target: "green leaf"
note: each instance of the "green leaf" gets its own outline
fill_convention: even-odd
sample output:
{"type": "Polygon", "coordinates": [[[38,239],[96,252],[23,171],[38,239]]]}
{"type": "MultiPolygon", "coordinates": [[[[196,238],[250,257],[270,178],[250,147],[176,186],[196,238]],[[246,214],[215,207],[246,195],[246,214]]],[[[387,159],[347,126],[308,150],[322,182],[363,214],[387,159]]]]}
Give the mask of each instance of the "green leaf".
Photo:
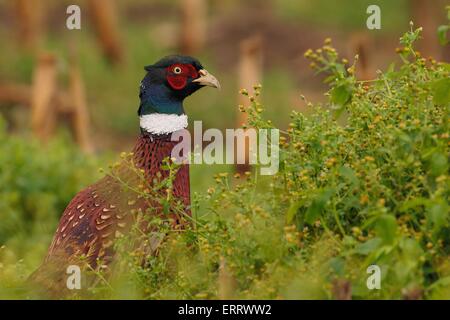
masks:
{"type": "Polygon", "coordinates": [[[384,243],[388,244],[392,244],[394,240],[396,234],[397,226],[396,219],[394,216],[386,214],[381,215],[376,221],[375,228],[376,234],[382,239],[384,243]]]}
{"type": "Polygon", "coordinates": [[[432,84],[433,98],[433,102],[438,105],[443,105],[449,103],[450,103],[450,78],[445,78],[436,81],[432,84]]]}
{"type": "Polygon", "coordinates": [[[349,247],[353,247],[358,243],[352,236],[346,235],[345,235],[342,240],[342,241],[344,245],[345,246],[349,247]]]}
{"type": "Polygon", "coordinates": [[[434,232],[435,231],[439,231],[442,227],[446,225],[449,217],[449,209],[448,205],[444,202],[439,202],[431,205],[427,210],[427,216],[430,220],[433,225],[434,232]]]}
{"type": "Polygon", "coordinates": [[[292,222],[295,217],[297,213],[299,208],[303,206],[304,202],[304,200],[300,200],[302,201],[292,202],[286,214],[286,220],[287,224],[293,223],[292,222]]]}
{"type": "Polygon", "coordinates": [[[331,102],[339,106],[343,106],[349,102],[351,98],[352,92],[350,86],[346,84],[342,84],[335,87],[331,90],[331,102]]]}
{"type": "Polygon", "coordinates": [[[345,76],[346,72],[346,70],[345,65],[339,63],[337,64],[336,65],[336,69],[338,73],[342,76],[345,76]]]}
{"type": "Polygon", "coordinates": [[[449,71],[450,73],[450,63],[448,63],[442,62],[442,67],[445,71],[449,71]]]}
{"type": "Polygon", "coordinates": [[[354,185],[358,184],[358,179],[354,170],[351,168],[345,166],[341,166],[339,170],[339,174],[341,175],[352,184],[354,185]]]}
{"type": "Polygon", "coordinates": [[[420,206],[424,206],[425,207],[429,204],[430,200],[422,197],[418,197],[420,198],[413,198],[408,200],[404,202],[399,206],[398,211],[404,213],[402,212],[407,212],[408,210],[416,208],[420,206]]]}
{"type": "Polygon", "coordinates": [[[395,71],[395,64],[394,62],[390,64],[387,70],[387,73],[391,73],[395,71]]]}
{"type": "Polygon", "coordinates": [[[169,201],[165,200],[167,199],[162,199],[161,201],[163,212],[163,213],[167,215],[168,214],[170,213],[170,205],[169,201]]]}
{"type": "Polygon", "coordinates": [[[412,260],[417,260],[423,253],[423,251],[418,241],[414,239],[405,237],[399,241],[399,246],[401,249],[403,253],[403,259],[412,260]]]}
{"type": "Polygon", "coordinates": [[[434,176],[438,176],[447,172],[448,166],[447,157],[443,154],[439,152],[434,152],[430,160],[430,168],[431,172],[434,176]]]}
{"type": "Polygon", "coordinates": [[[333,82],[336,78],[336,77],[335,75],[331,75],[326,78],[325,79],[323,82],[325,83],[329,83],[333,82]]]}
{"type": "Polygon", "coordinates": [[[429,290],[434,289],[441,286],[446,286],[444,287],[450,286],[450,276],[446,276],[448,277],[444,277],[436,281],[431,285],[428,288],[429,290]]]}
{"type": "Polygon", "coordinates": [[[310,206],[308,208],[305,215],[305,221],[310,224],[311,224],[316,221],[323,211],[327,202],[333,194],[333,190],[329,189],[326,189],[320,193],[312,202],[310,206]]]}
{"type": "Polygon", "coordinates": [[[380,238],[373,238],[363,243],[358,245],[355,249],[357,253],[363,255],[367,255],[371,253],[375,250],[381,245],[382,241],[380,238]]]}
{"type": "Polygon", "coordinates": [[[345,269],[345,260],[340,257],[335,257],[331,259],[330,258],[329,265],[330,267],[337,275],[342,276],[344,275],[345,269]]]}

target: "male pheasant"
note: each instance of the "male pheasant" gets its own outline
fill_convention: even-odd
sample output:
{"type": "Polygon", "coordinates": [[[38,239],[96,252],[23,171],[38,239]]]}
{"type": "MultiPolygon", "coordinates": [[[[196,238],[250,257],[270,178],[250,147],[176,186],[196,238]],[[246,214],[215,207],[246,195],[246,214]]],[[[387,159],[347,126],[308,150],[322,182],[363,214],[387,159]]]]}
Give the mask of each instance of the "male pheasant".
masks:
{"type": "MultiPolygon", "coordinates": [[[[124,187],[122,183],[137,184],[128,168],[120,168],[116,170],[119,178],[109,175],[78,193],[72,200],[64,211],[44,262],[31,276],[32,283],[37,284],[45,294],[53,297],[64,296],[67,292],[66,282],[68,265],[79,264],[81,256],[88,267],[94,270],[99,267],[99,262],[103,266],[110,264],[114,257],[113,242],[117,235],[127,233],[130,229],[134,218],[130,211],[136,209],[144,213],[158,215],[162,210],[160,203],[134,197],[124,187]]],[[[182,102],[185,98],[204,86],[220,87],[217,79],[205,70],[197,59],[186,56],[174,55],[163,58],[155,64],[144,67],[147,72],[140,85],[140,104],[138,112],[141,133],[132,153],[132,160],[150,186],[167,177],[167,172],[161,168],[164,159],[171,156],[172,149],[177,145],[178,141],[172,141],[172,134],[186,128],[188,123],[182,102]]],[[[185,214],[190,214],[190,200],[189,169],[187,164],[182,164],[178,170],[173,182],[173,196],[181,201],[185,214]]],[[[154,250],[151,243],[148,252],[154,250]]]]}

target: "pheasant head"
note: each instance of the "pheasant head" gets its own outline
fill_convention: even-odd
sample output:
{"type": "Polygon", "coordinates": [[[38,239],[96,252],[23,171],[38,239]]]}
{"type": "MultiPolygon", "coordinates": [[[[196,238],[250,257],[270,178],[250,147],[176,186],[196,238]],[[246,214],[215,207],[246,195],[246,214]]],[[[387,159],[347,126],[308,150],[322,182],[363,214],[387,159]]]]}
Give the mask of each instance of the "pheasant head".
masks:
{"type": "Polygon", "coordinates": [[[183,103],[184,99],[204,86],[208,86],[220,88],[218,80],[205,69],[197,59],[187,56],[174,55],[163,58],[154,64],[145,67],[147,73],[141,82],[140,89],[140,104],[138,112],[141,130],[150,134],[159,135],[167,134],[187,127],[187,117],[184,112],[183,103]]]}

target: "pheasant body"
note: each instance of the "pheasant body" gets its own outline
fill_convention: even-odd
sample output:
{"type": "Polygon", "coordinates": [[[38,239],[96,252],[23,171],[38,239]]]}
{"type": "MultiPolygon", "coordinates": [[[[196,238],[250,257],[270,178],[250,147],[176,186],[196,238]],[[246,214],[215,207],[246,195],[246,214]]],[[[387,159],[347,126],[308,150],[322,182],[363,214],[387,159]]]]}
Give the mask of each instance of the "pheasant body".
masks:
{"type": "MultiPolygon", "coordinates": [[[[195,58],[181,56],[169,56],[144,69],[149,71],[141,83],[139,95],[141,102],[138,112],[141,124],[141,133],[132,152],[132,169],[127,161],[114,168],[111,175],[107,175],[96,183],[79,192],[68,205],[62,216],[47,255],[41,267],[30,276],[30,281],[48,296],[55,297],[63,297],[68,294],[67,281],[67,266],[76,265],[93,270],[109,266],[115,257],[113,244],[116,238],[128,233],[136,222],[136,211],[144,215],[159,216],[167,213],[158,199],[166,195],[158,186],[170,173],[163,168],[164,160],[171,157],[172,150],[179,143],[178,139],[172,139],[172,134],[186,128],[187,122],[182,103],[184,98],[206,85],[219,87],[217,80],[205,70],[195,58]],[[143,184],[153,191],[155,197],[139,197],[136,192],[143,184]]],[[[181,205],[182,214],[190,215],[190,199],[189,168],[187,164],[181,164],[177,170],[171,185],[171,194],[181,205]]],[[[180,221],[180,214],[171,206],[169,210],[169,216],[176,228],[180,221]]],[[[159,242],[157,238],[155,242],[150,241],[145,251],[153,255],[159,242]]],[[[143,232],[151,231],[144,222],[141,226],[143,232]]]]}

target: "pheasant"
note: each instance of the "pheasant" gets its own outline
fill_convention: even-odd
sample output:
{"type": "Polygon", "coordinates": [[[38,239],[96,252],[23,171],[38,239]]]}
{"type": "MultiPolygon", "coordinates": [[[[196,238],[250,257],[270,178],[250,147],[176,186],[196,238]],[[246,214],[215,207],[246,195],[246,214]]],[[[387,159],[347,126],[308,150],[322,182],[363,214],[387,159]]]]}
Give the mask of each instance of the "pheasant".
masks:
{"type": "MultiPolygon", "coordinates": [[[[124,179],[129,185],[138,183],[128,168],[120,168],[116,170],[120,179],[108,174],[96,183],[79,192],[69,203],[62,216],[44,262],[30,277],[31,282],[47,295],[53,297],[64,296],[67,292],[67,266],[79,263],[81,257],[91,270],[96,270],[100,264],[105,267],[112,262],[114,257],[114,248],[112,244],[117,235],[129,232],[134,218],[129,212],[136,209],[145,214],[161,214],[162,208],[160,203],[132,197],[123,187],[124,179]]],[[[188,56],[172,55],[144,68],[147,72],[140,85],[140,105],[138,111],[141,132],[131,155],[133,164],[142,174],[150,186],[167,177],[167,170],[162,169],[164,159],[171,157],[171,152],[179,141],[172,141],[172,134],[186,128],[189,123],[182,104],[185,98],[205,86],[220,87],[218,80],[205,69],[197,59],[188,56]]],[[[179,200],[186,214],[190,215],[190,188],[188,164],[180,164],[173,181],[173,197],[179,200]]],[[[149,253],[153,252],[155,244],[151,243],[149,253]]],[[[174,225],[178,223],[177,215],[174,213],[174,225]]]]}

